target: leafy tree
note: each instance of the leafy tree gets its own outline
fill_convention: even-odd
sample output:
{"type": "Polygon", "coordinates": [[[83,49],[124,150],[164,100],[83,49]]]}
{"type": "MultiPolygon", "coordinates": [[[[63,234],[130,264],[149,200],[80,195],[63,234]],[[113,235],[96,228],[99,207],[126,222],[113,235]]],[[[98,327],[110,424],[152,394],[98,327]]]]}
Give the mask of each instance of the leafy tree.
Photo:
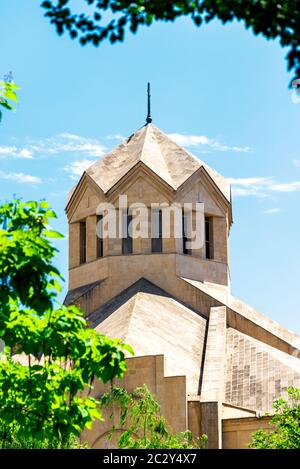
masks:
{"type": "Polygon", "coordinates": [[[22,434],[20,437],[20,433],[18,430],[19,426],[15,425],[14,427],[3,425],[0,428],[0,449],[37,449],[35,448],[43,449],[88,449],[89,446],[80,444],[79,440],[74,436],[70,437],[67,441],[63,442],[55,439],[50,435],[50,437],[46,435],[42,440],[37,441],[36,439],[34,440],[29,436],[22,434]]]}
{"type": "Polygon", "coordinates": [[[300,449],[300,389],[289,387],[287,391],[289,399],[280,398],[274,402],[275,415],[271,418],[270,423],[272,429],[269,433],[264,430],[259,430],[252,435],[252,440],[249,447],[259,449],[300,449]]]}
{"type": "Polygon", "coordinates": [[[161,1],[137,0],[133,2],[126,0],[84,0],[93,10],[92,16],[82,13],[75,13],[74,9],[70,6],[71,0],[42,1],[42,7],[47,10],[45,15],[56,28],[57,34],[62,34],[67,31],[72,39],[79,38],[81,45],[89,43],[98,46],[104,39],[109,39],[112,43],[123,40],[127,27],[131,32],[136,33],[140,25],[150,26],[154,21],[173,21],[182,16],[190,17],[196,26],[200,26],[217,18],[224,23],[230,22],[234,20],[243,21],[247,29],[251,28],[256,35],[261,34],[268,39],[279,39],[281,45],[290,47],[287,57],[289,70],[293,70],[296,78],[300,76],[300,0],[287,0],[283,1],[275,0],[202,0],[190,1],[186,0],[176,1],[167,0],[161,1]]]}
{"type": "Polygon", "coordinates": [[[0,338],[6,344],[0,362],[0,419],[3,445],[14,436],[19,441],[27,441],[28,447],[40,447],[51,441],[58,445],[67,446],[74,435],[78,436],[85,427],[90,427],[94,419],[101,419],[99,402],[90,396],[86,389],[92,387],[93,380],[97,378],[105,383],[116,377],[121,378],[126,370],[125,351],[133,353],[131,348],[117,340],[98,335],[95,330],[88,328],[82,311],[74,306],[65,307],[56,303],[56,297],[60,287],[61,274],[51,263],[56,250],[50,239],[63,237],[48,226],[49,219],[56,217],[46,201],[21,203],[20,199],[0,206],[0,263],[0,338]]]}
{"type": "MultiPolygon", "coordinates": [[[[121,427],[125,428],[118,441],[118,448],[127,449],[131,448],[138,449],[199,448],[204,447],[207,441],[206,434],[200,438],[194,439],[190,431],[173,434],[170,430],[164,418],[161,414],[159,405],[156,399],[149,391],[146,385],[136,389],[130,394],[124,389],[113,386],[110,390],[102,396],[101,403],[103,408],[110,409],[110,419],[114,416],[115,409],[117,409],[119,416],[119,423],[121,427]]],[[[113,426],[108,438],[112,437],[115,431],[115,426],[113,426]]]]}
{"type": "Polygon", "coordinates": [[[15,90],[19,90],[20,88],[12,82],[7,81],[3,80],[0,80],[0,123],[2,118],[2,114],[1,107],[6,108],[4,109],[12,110],[13,106],[12,102],[16,103],[18,102],[18,98],[15,90]]]}

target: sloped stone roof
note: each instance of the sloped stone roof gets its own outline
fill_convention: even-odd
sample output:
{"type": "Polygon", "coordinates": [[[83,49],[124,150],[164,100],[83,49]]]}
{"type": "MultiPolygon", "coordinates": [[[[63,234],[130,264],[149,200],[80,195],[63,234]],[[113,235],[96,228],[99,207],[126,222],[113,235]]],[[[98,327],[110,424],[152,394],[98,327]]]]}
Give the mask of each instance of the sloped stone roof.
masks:
{"type": "Polygon", "coordinates": [[[86,170],[87,173],[106,194],[126,173],[138,163],[142,162],[170,186],[176,190],[194,173],[202,166],[229,203],[231,201],[230,190],[230,185],[228,181],[216,171],[176,143],[159,129],[151,124],[148,124],[140,129],[101,159],[96,162],[86,170]]]}
{"type": "Polygon", "coordinates": [[[64,305],[67,306],[74,304],[80,297],[86,294],[91,291],[98,285],[102,282],[101,280],[88,284],[84,285],[80,287],[74,289],[68,290],[67,294],[64,300],[64,305]]]}
{"type": "Polygon", "coordinates": [[[225,386],[225,394],[224,398],[225,402],[255,410],[259,410],[272,413],[274,400],[283,395],[287,386],[291,386],[300,387],[300,360],[296,358],[242,333],[232,328],[227,328],[226,353],[225,386]]]}
{"type": "Polygon", "coordinates": [[[202,357],[205,339],[205,334],[207,319],[196,313],[161,289],[147,280],[142,279],[122,292],[110,301],[88,316],[89,324],[95,328],[97,332],[113,337],[117,337],[132,346],[136,356],[164,354],[166,358],[166,368],[167,376],[186,375],[187,379],[187,393],[194,395],[199,394],[199,385],[202,357]]]}
{"type": "MultiPolygon", "coordinates": [[[[98,333],[119,338],[133,347],[136,356],[164,355],[166,359],[166,376],[186,375],[187,393],[191,396],[202,395],[204,365],[210,345],[207,340],[208,328],[208,319],[202,316],[198,311],[182,302],[145,278],[141,278],[87,316],[87,321],[98,333]]],[[[227,324],[225,339],[226,353],[222,372],[224,379],[223,402],[227,405],[250,411],[272,412],[273,401],[284,393],[286,387],[292,385],[300,388],[300,361],[297,357],[284,352],[227,324]]],[[[249,318],[266,331],[272,332],[275,336],[283,338],[296,346],[300,338],[252,308],[248,311],[245,304],[241,304],[231,296],[226,287],[183,279],[193,285],[205,295],[216,298],[219,304],[227,305],[227,312],[233,307],[237,308],[242,317],[249,318]]],[[[76,289],[72,291],[72,298],[94,288],[97,283],[86,285],[84,290],[76,289]]],[[[237,411],[226,410],[227,419],[235,415],[237,411]]],[[[210,333],[217,334],[214,340],[218,341],[218,331],[213,325],[210,333]]]]}
{"type": "Polygon", "coordinates": [[[260,327],[264,330],[272,334],[293,347],[298,350],[300,350],[300,336],[292,331],[282,326],[278,323],[232,295],[227,287],[216,284],[209,283],[181,277],[184,281],[206,294],[215,299],[221,304],[225,305],[231,310],[260,327]]]}

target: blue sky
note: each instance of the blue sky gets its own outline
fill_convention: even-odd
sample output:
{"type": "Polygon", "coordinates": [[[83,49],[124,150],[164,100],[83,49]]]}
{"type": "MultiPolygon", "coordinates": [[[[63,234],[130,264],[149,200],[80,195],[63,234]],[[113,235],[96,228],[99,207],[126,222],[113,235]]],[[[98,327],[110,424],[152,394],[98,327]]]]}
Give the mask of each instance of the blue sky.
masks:
{"type": "MultiPolygon", "coordinates": [[[[66,37],[58,37],[45,18],[37,0],[1,0],[0,58],[0,77],[12,70],[16,82],[21,86],[19,107],[15,113],[5,113],[0,128],[0,200],[8,200],[15,194],[26,199],[47,198],[60,217],[54,226],[66,235],[67,223],[64,211],[67,191],[75,183],[82,168],[119,143],[119,136],[127,136],[144,124],[146,111],[145,82],[152,81],[152,112],[155,125],[172,134],[191,151],[232,181],[234,197],[233,204],[234,224],[230,235],[232,293],[289,328],[300,333],[300,228],[299,213],[300,191],[300,166],[299,125],[300,105],[292,103],[292,93],[288,86],[291,76],[286,72],[285,51],[276,43],[254,35],[240,24],[234,23],[224,27],[217,21],[198,29],[187,18],[172,24],[159,24],[143,29],[136,36],[128,34],[124,43],[115,45],[104,44],[98,48],[80,46],[66,37]]],[[[59,253],[56,262],[67,279],[67,240],[58,242],[59,253]]]]}

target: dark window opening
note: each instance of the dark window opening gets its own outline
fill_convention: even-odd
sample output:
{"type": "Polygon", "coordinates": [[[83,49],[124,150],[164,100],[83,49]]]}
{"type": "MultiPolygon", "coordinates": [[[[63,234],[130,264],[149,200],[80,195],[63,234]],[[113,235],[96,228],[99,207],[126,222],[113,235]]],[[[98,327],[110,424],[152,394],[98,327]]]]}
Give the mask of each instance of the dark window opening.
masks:
{"type": "MultiPolygon", "coordinates": [[[[98,228],[96,236],[96,257],[99,258],[103,257],[103,227],[102,225],[102,229],[98,228]],[[99,236],[100,234],[100,238],[99,236]]],[[[97,225],[98,227],[98,223],[102,221],[103,219],[103,215],[98,215],[97,218],[97,225]]]]}
{"type": "Polygon", "coordinates": [[[152,231],[151,236],[151,247],[152,253],[161,253],[162,251],[162,210],[153,210],[152,213],[152,217],[151,221],[152,221],[151,227],[152,231]]]}
{"type": "Polygon", "coordinates": [[[122,254],[131,254],[133,251],[133,242],[131,234],[129,229],[132,221],[132,215],[127,213],[128,212],[124,212],[123,217],[123,230],[125,230],[125,237],[122,238],[122,254]]]}
{"type": "Polygon", "coordinates": [[[86,222],[80,222],[80,264],[86,263],[86,222]]]}
{"type": "Polygon", "coordinates": [[[213,242],[212,223],[212,218],[210,217],[205,217],[205,255],[206,259],[213,259],[213,242]]]}
{"type": "Polygon", "coordinates": [[[183,250],[183,254],[191,255],[192,254],[192,250],[187,248],[187,243],[191,241],[188,237],[188,229],[189,217],[192,216],[192,213],[184,213],[183,211],[182,216],[182,232],[183,250]]]}

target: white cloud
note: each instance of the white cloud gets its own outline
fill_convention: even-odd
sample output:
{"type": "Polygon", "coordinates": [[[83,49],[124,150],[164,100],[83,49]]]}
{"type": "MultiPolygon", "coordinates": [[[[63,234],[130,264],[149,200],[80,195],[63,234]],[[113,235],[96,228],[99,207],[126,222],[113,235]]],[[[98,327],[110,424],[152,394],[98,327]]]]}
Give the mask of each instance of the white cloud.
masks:
{"type": "Polygon", "coordinates": [[[122,141],[126,140],[126,137],[119,133],[115,134],[111,134],[107,136],[107,139],[110,140],[115,140],[122,141]]]}
{"type": "Polygon", "coordinates": [[[78,180],[78,179],[86,169],[94,163],[94,161],[92,160],[86,159],[82,159],[80,160],[76,160],[70,163],[66,166],[65,166],[64,170],[69,173],[70,177],[73,179],[78,180]]]}
{"type": "Polygon", "coordinates": [[[296,167],[300,168],[300,160],[294,159],[293,161],[293,165],[296,167]]]}
{"type": "Polygon", "coordinates": [[[66,132],[59,134],[60,137],[67,138],[71,140],[81,140],[82,137],[78,136],[78,135],[67,132],[66,132]]]}
{"type": "Polygon", "coordinates": [[[248,152],[252,150],[251,147],[247,146],[240,147],[236,146],[230,146],[223,144],[222,144],[217,141],[212,141],[211,139],[210,144],[210,146],[214,149],[216,150],[225,152],[230,151],[234,152],[243,153],[248,152]]]}
{"type": "Polygon", "coordinates": [[[0,158],[10,158],[8,157],[31,159],[36,155],[46,156],[58,154],[70,153],[76,155],[82,155],[92,157],[102,157],[106,151],[106,147],[101,142],[96,139],[83,137],[71,133],[65,132],[52,137],[47,138],[40,140],[31,140],[24,146],[0,146],[0,158]]]}
{"type": "Polygon", "coordinates": [[[26,148],[19,149],[15,146],[0,146],[0,159],[12,157],[13,158],[17,158],[32,159],[32,152],[30,149],[26,148]]]}
{"type": "Polygon", "coordinates": [[[209,140],[208,138],[204,136],[194,135],[186,135],[177,133],[168,134],[168,136],[173,140],[180,145],[188,147],[196,147],[202,145],[207,145],[209,144],[209,140]]]}
{"type": "Polygon", "coordinates": [[[19,151],[18,156],[19,158],[32,159],[33,157],[32,152],[31,150],[27,148],[23,148],[23,149],[19,151]]]}
{"type": "Polygon", "coordinates": [[[17,148],[12,146],[0,146],[0,155],[13,155],[17,150],[17,148]]]}
{"type": "Polygon", "coordinates": [[[254,196],[262,198],[267,196],[269,195],[265,193],[260,191],[253,187],[254,188],[248,187],[247,188],[241,187],[234,187],[233,185],[232,190],[232,195],[235,197],[241,197],[254,196]]]}
{"type": "Polygon", "coordinates": [[[273,178],[267,177],[250,177],[246,178],[228,178],[228,182],[233,185],[236,186],[251,187],[268,185],[272,179],[273,178]]]}
{"type": "Polygon", "coordinates": [[[206,136],[200,135],[192,135],[176,133],[172,133],[167,135],[178,144],[185,147],[204,147],[219,151],[228,152],[226,151],[237,152],[248,152],[252,149],[248,146],[241,147],[237,146],[230,146],[222,143],[215,139],[211,139],[206,136]]]}
{"type": "Polygon", "coordinates": [[[271,185],[270,190],[277,192],[292,192],[299,191],[300,189],[300,181],[293,181],[295,182],[285,183],[275,183],[271,185]]]}
{"type": "Polygon", "coordinates": [[[228,180],[232,186],[232,192],[234,196],[240,197],[247,196],[266,197],[270,196],[270,194],[275,192],[280,193],[289,193],[297,191],[300,191],[300,181],[294,181],[286,183],[279,183],[271,177],[249,177],[247,178],[228,178],[228,180]]]}
{"type": "Polygon", "coordinates": [[[43,181],[39,177],[27,174],[21,173],[23,172],[15,173],[16,172],[6,173],[0,170],[0,178],[2,179],[11,180],[20,183],[40,184],[43,181]]]}
{"type": "Polygon", "coordinates": [[[279,208],[270,208],[272,209],[267,209],[262,213],[267,214],[274,214],[279,212],[282,210],[279,208]]]}
{"type": "Polygon", "coordinates": [[[31,147],[35,153],[48,154],[70,153],[77,154],[83,154],[87,156],[94,157],[99,157],[103,156],[106,150],[106,147],[100,143],[97,139],[93,139],[80,136],[66,132],[65,132],[53,137],[44,139],[44,140],[33,142],[31,147]]]}

